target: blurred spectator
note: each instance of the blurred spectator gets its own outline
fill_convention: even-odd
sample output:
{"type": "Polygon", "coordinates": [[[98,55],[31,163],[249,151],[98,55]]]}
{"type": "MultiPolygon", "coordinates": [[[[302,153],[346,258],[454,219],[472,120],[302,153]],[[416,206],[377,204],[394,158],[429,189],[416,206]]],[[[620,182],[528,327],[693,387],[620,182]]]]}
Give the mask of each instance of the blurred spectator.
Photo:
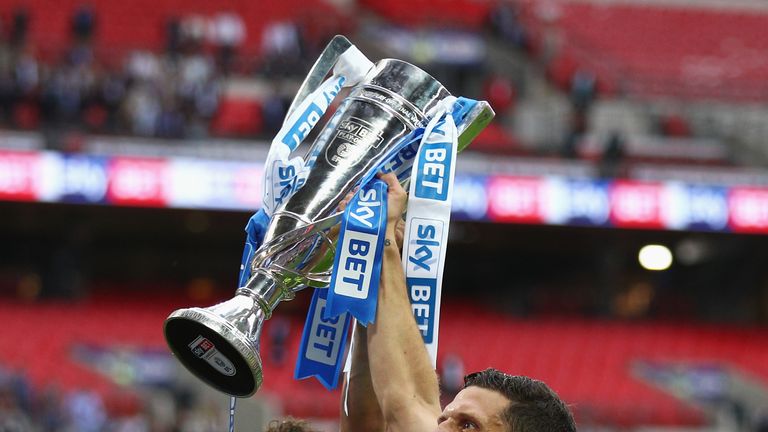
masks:
{"type": "Polygon", "coordinates": [[[442,367],[440,373],[440,383],[442,387],[441,396],[441,403],[448,404],[463,387],[465,371],[464,365],[461,357],[454,353],[449,353],[444,358],[442,362],[442,367]]]}
{"type": "Polygon", "coordinates": [[[582,135],[574,131],[569,131],[566,135],[563,141],[561,148],[561,157],[569,159],[574,159],[578,158],[578,146],[582,135]]]}
{"type": "Polygon", "coordinates": [[[263,108],[263,119],[264,129],[268,134],[273,135],[279,131],[288,108],[290,104],[290,100],[282,95],[278,92],[275,92],[267,97],[264,101],[263,108]]]}
{"type": "Polygon", "coordinates": [[[24,371],[20,370],[16,373],[11,374],[8,378],[9,386],[13,393],[21,409],[28,412],[31,408],[32,400],[30,383],[24,371]]]}
{"type": "Polygon", "coordinates": [[[16,100],[14,76],[14,65],[10,49],[0,40],[0,122],[10,121],[16,100]]]}
{"type": "Polygon", "coordinates": [[[603,178],[612,178],[620,176],[621,172],[621,167],[625,154],[625,144],[623,136],[618,132],[612,132],[606,143],[599,166],[599,175],[603,178]]]}
{"type": "Polygon", "coordinates": [[[39,398],[35,412],[43,430],[50,431],[59,430],[64,425],[65,421],[62,409],[62,397],[58,388],[53,385],[47,385],[39,398]]]}
{"type": "Polygon", "coordinates": [[[25,432],[33,430],[32,423],[32,419],[29,415],[31,404],[31,394],[29,385],[25,376],[21,373],[16,373],[0,368],[0,431],[7,432],[25,432]]]}
{"type": "Polygon", "coordinates": [[[207,26],[205,18],[198,15],[191,15],[184,18],[181,24],[181,30],[182,38],[184,42],[185,50],[190,51],[198,50],[201,46],[206,32],[207,26]]]}
{"type": "Polygon", "coordinates": [[[214,45],[217,49],[218,60],[218,64],[222,72],[226,75],[232,72],[239,48],[246,36],[246,27],[240,15],[232,12],[224,12],[216,15],[211,22],[211,39],[214,45]]]}
{"type": "Polygon", "coordinates": [[[138,83],[133,85],[126,98],[124,105],[125,114],[132,133],[141,136],[150,136],[154,135],[155,129],[155,125],[161,109],[159,102],[156,97],[156,89],[149,84],[145,83],[138,83]]]}
{"type": "Polygon", "coordinates": [[[525,30],[519,20],[519,13],[517,5],[511,0],[498,0],[493,8],[491,8],[488,18],[492,34],[503,41],[511,44],[515,47],[523,49],[527,48],[527,36],[525,30]]]}
{"type": "Polygon", "coordinates": [[[302,42],[300,33],[295,23],[291,22],[275,22],[269,24],[264,28],[262,38],[262,54],[264,58],[264,71],[266,75],[271,77],[284,76],[292,76],[303,75],[304,72],[301,66],[302,42]]]}
{"type": "Polygon", "coordinates": [[[754,428],[755,432],[768,432],[768,408],[765,408],[758,413],[754,428]]]}
{"type": "Polygon", "coordinates": [[[290,331],[290,321],[282,316],[277,316],[271,320],[269,331],[269,336],[271,344],[270,354],[274,363],[281,366],[284,363],[286,351],[286,344],[290,331]]]}
{"type": "Polygon", "coordinates": [[[155,127],[154,135],[164,138],[182,138],[185,132],[184,123],[184,118],[179,110],[176,102],[172,95],[165,94],[161,103],[161,108],[157,116],[155,127]]]}
{"type": "Polygon", "coordinates": [[[175,59],[181,52],[183,39],[182,36],[182,31],[181,22],[178,17],[171,17],[166,24],[166,52],[171,59],[175,59]]]}
{"type": "Polygon", "coordinates": [[[33,430],[31,421],[28,415],[26,415],[20,407],[10,391],[2,387],[0,390],[0,431],[7,432],[27,432],[33,430]]]}
{"type": "Polygon", "coordinates": [[[119,112],[121,104],[125,97],[127,90],[126,82],[122,74],[116,73],[108,73],[102,79],[100,83],[100,99],[106,111],[106,127],[110,130],[117,130],[119,126],[119,112]]]}
{"type": "Polygon", "coordinates": [[[31,97],[36,90],[39,84],[40,75],[37,61],[32,50],[28,48],[23,48],[19,53],[15,61],[14,78],[17,92],[21,98],[26,98],[31,97]]]}
{"type": "Polygon", "coordinates": [[[275,22],[267,25],[263,31],[262,48],[262,53],[266,56],[274,56],[299,57],[301,49],[299,34],[297,27],[293,22],[275,22]]]}
{"type": "Polygon", "coordinates": [[[561,156],[567,158],[577,158],[579,155],[579,151],[578,146],[587,131],[587,114],[583,111],[574,109],[570,115],[568,128],[560,149],[561,156]]]}
{"type": "Polygon", "coordinates": [[[96,18],[93,9],[89,6],[80,6],[75,12],[72,17],[71,28],[73,38],[76,42],[85,43],[90,41],[94,33],[96,25],[96,18]]]}
{"type": "MultiPolygon", "coordinates": [[[[31,44],[26,43],[30,17],[25,8],[16,9],[7,29],[0,33],[9,37],[0,41],[0,126],[27,129],[40,128],[49,147],[61,148],[71,135],[89,132],[171,138],[206,138],[219,111],[224,79],[237,70],[239,51],[246,38],[246,26],[241,16],[233,12],[224,12],[210,16],[192,15],[170,18],[166,24],[166,45],[163,53],[139,50],[122,53],[123,68],[115,68],[113,57],[97,57],[92,42],[97,32],[97,17],[93,6],[83,6],[71,12],[70,27],[71,43],[59,60],[54,56],[39,57],[31,44]],[[214,49],[208,52],[206,42],[214,49]]],[[[240,135],[248,137],[263,133],[261,125],[266,123],[268,134],[278,131],[289,103],[295,89],[293,81],[303,77],[306,71],[303,55],[306,45],[302,32],[294,22],[277,22],[266,26],[263,33],[264,73],[283,80],[275,86],[291,90],[272,92],[259,101],[255,127],[249,128],[240,135]]],[[[314,30],[325,34],[340,25],[330,18],[314,30]]]]}
{"type": "Polygon", "coordinates": [[[464,384],[465,369],[461,357],[453,353],[449,353],[444,358],[443,363],[441,381],[445,390],[452,394],[455,394],[462,389],[464,384]]]}
{"type": "Polygon", "coordinates": [[[21,7],[14,10],[9,36],[9,43],[12,48],[17,49],[25,45],[27,37],[29,25],[29,16],[28,12],[25,8],[21,7]]]}
{"type": "Polygon", "coordinates": [[[72,393],[67,397],[66,402],[67,411],[69,420],[73,426],[73,430],[80,432],[98,432],[103,430],[107,421],[107,416],[101,398],[95,393],[87,391],[78,391],[72,393]]]}
{"type": "Polygon", "coordinates": [[[150,82],[159,78],[160,74],[160,66],[159,61],[154,54],[146,51],[134,51],[129,56],[126,65],[128,75],[137,81],[150,82]]]}
{"type": "Polygon", "coordinates": [[[212,78],[214,73],[214,64],[207,56],[195,53],[183,56],[179,64],[178,76],[179,82],[179,91],[182,97],[192,99],[195,91],[202,86],[212,78]]]}
{"type": "Polygon", "coordinates": [[[573,75],[571,80],[570,99],[575,110],[580,111],[585,111],[589,108],[595,97],[596,93],[596,78],[594,74],[583,69],[577,69],[573,75]]]}

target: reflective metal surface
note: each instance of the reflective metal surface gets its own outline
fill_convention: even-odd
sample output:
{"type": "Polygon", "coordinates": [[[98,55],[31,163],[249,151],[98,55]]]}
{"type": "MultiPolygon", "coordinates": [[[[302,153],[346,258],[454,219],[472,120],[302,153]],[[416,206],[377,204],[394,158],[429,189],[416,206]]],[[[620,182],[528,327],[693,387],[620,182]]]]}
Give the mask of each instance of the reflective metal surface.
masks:
{"type": "MultiPolygon", "coordinates": [[[[439,82],[417,67],[399,60],[387,59],[378,62],[361,84],[355,87],[310,149],[306,160],[314,161],[304,186],[275,210],[261,246],[251,262],[252,276],[245,286],[238,289],[234,299],[206,309],[194,308],[175,311],[166,322],[166,338],[173,351],[190,370],[202,379],[223,392],[237,396],[249,396],[259,388],[262,374],[258,351],[258,340],[264,318],[268,319],[279,302],[292,299],[297,291],[309,286],[326,287],[330,280],[335,241],[341,216],[336,210],[340,202],[371,168],[379,164],[389,151],[400,139],[425,122],[425,113],[450,94],[439,82]],[[229,344],[229,352],[243,357],[231,362],[247,369],[236,373],[251,384],[245,391],[231,382],[221,379],[219,371],[189,354],[191,340],[203,333],[215,333],[213,344],[229,344]]],[[[458,126],[461,142],[465,145],[493,118],[493,112],[485,102],[477,105],[458,126]]]]}
{"type": "Polygon", "coordinates": [[[311,93],[322,84],[324,78],[332,69],[340,55],[352,45],[350,41],[345,37],[337,34],[329,43],[318,58],[299,89],[286,113],[286,118],[290,117],[295,108],[311,93]]]}

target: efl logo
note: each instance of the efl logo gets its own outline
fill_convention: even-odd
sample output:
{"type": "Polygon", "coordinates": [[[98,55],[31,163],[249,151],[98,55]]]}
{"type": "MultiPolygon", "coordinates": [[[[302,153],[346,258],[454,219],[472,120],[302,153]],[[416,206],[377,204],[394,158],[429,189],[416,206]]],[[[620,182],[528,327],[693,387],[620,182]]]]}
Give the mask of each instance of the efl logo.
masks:
{"type": "Polygon", "coordinates": [[[201,336],[197,337],[190,345],[191,350],[198,358],[203,358],[205,354],[209,351],[214,348],[214,345],[207,339],[201,336]]]}
{"type": "Polygon", "coordinates": [[[214,344],[207,339],[200,335],[189,344],[191,351],[198,357],[204,360],[220,373],[227,376],[234,376],[236,372],[236,369],[233,363],[225,356],[215,348],[214,344]]]}
{"type": "Polygon", "coordinates": [[[417,183],[415,187],[416,196],[422,198],[444,201],[447,199],[448,191],[448,177],[450,173],[452,161],[451,146],[451,142],[441,142],[439,143],[423,143],[425,150],[423,156],[418,163],[417,183]]]}
{"type": "Polygon", "coordinates": [[[440,252],[440,243],[442,240],[444,225],[443,221],[423,218],[411,218],[410,235],[411,240],[408,245],[407,255],[408,259],[407,266],[407,273],[409,277],[426,278],[432,278],[436,279],[438,276],[438,270],[437,265],[440,252]]]}
{"type": "Polygon", "coordinates": [[[306,355],[307,359],[320,363],[331,366],[335,365],[339,354],[339,349],[342,343],[341,338],[345,323],[344,314],[325,320],[323,318],[327,300],[318,295],[314,316],[312,317],[310,333],[307,344],[306,355]]]}
{"type": "Polygon", "coordinates": [[[331,165],[335,166],[343,160],[349,159],[348,163],[354,163],[371,147],[376,148],[382,143],[383,139],[382,134],[378,131],[369,123],[357,118],[351,117],[339,123],[337,128],[337,132],[334,138],[328,146],[326,153],[326,158],[331,165]]]}

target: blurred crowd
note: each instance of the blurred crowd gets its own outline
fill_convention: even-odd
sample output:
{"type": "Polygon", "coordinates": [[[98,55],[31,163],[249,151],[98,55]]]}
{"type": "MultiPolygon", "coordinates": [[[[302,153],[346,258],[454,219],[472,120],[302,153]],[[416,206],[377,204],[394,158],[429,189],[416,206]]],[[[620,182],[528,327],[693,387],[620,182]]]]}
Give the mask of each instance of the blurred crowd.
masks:
{"type": "Polygon", "coordinates": [[[201,403],[191,393],[175,388],[157,389],[140,400],[131,392],[106,398],[99,393],[89,390],[74,390],[62,391],[54,383],[42,388],[31,386],[24,373],[0,368],[0,431],[5,432],[215,432],[223,430],[228,420],[227,413],[217,405],[201,403]]]}
{"type": "Polygon", "coordinates": [[[4,432],[24,432],[40,430],[49,431],[66,431],[71,430],[98,431],[107,424],[108,419],[101,399],[95,393],[87,392],[73,392],[65,395],[54,386],[50,386],[40,392],[35,392],[23,372],[18,372],[0,369],[0,430],[4,432]]]}
{"type": "MultiPolygon", "coordinates": [[[[92,133],[146,136],[165,138],[203,138],[209,135],[213,117],[217,114],[225,81],[232,74],[273,78],[301,80],[309,62],[325,44],[325,40],[308,40],[299,24],[292,22],[275,22],[264,27],[259,56],[240,53],[248,28],[237,13],[225,12],[207,17],[196,15],[170,19],[166,24],[165,48],[160,52],[143,49],[123,51],[98,45],[98,18],[93,8],[81,7],[72,13],[69,38],[65,48],[52,53],[41,53],[29,39],[30,22],[35,18],[22,8],[15,10],[9,19],[0,22],[0,127],[40,130],[50,133],[74,130],[92,133]]],[[[264,115],[282,118],[289,102],[280,94],[266,94],[264,115]]]]}

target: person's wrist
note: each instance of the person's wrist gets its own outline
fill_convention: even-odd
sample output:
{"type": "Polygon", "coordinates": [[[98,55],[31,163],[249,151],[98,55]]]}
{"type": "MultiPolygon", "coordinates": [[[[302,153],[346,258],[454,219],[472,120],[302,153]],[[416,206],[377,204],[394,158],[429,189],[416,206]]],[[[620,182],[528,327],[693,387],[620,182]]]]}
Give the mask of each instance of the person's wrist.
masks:
{"type": "Polygon", "coordinates": [[[389,225],[386,230],[385,233],[384,244],[385,248],[388,247],[393,246],[397,248],[396,236],[396,232],[393,226],[391,229],[389,225]]]}

